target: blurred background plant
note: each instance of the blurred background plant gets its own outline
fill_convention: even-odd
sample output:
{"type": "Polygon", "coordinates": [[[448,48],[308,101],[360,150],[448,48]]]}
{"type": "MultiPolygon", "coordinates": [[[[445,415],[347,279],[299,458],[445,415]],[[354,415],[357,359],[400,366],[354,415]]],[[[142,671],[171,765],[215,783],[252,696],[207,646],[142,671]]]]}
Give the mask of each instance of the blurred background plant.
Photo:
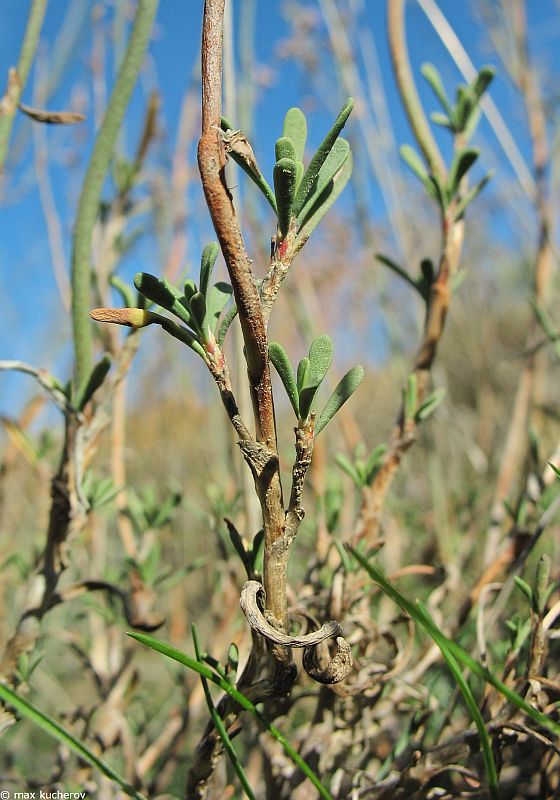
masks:
{"type": "MultiPolygon", "coordinates": [[[[305,631],[332,618],[342,623],[354,656],[355,669],[341,685],[319,686],[302,673],[289,696],[266,703],[265,711],[317,778],[319,787],[251,711],[230,724],[231,763],[221,759],[190,796],[278,798],[331,797],[556,797],[560,787],[555,729],[519,710],[504,686],[553,723],[558,717],[558,530],[560,439],[558,404],[558,123],[558,2],[408,2],[395,1],[323,0],[269,4],[228,2],[224,22],[224,140],[229,151],[228,181],[256,277],[270,287],[270,238],[278,231],[276,254],[286,239],[295,254],[313,226],[315,206],[298,195],[298,162],[308,163],[350,95],[355,101],[320,187],[354,163],[348,183],[283,280],[270,321],[275,397],[281,477],[289,481],[295,415],[304,426],[321,381],[320,411],[342,375],[358,361],[366,367],[363,385],[315,443],[303,501],[306,511],[287,575],[290,615],[305,631]],[[332,353],[337,363],[330,371],[286,368],[308,352],[332,353]],[[288,147],[302,118],[292,108],[301,107],[307,118],[307,143],[288,147]],[[250,142],[267,186],[247,168],[243,143],[250,142]],[[479,667],[461,659],[443,636],[462,646],[479,667]],[[374,553],[371,575],[360,564],[374,553]],[[405,604],[419,596],[427,608],[405,604]],[[502,687],[485,680],[485,667],[502,687]]],[[[0,784],[11,791],[59,786],[105,799],[136,791],[148,796],[183,796],[213,704],[209,685],[220,672],[232,684],[252,642],[238,602],[243,581],[262,572],[261,509],[205,363],[168,336],[91,324],[86,314],[94,307],[166,308],[183,296],[182,317],[204,353],[211,344],[203,320],[217,320],[231,296],[221,255],[215,263],[215,301],[210,309],[210,275],[217,253],[202,249],[214,237],[195,168],[200,127],[199,6],[146,0],[47,4],[7,4],[1,64],[8,88],[1,103],[2,259],[0,529],[2,685],[75,736],[74,744],[6,695],[0,717],[0,784]],[[193,659],[189,671],[126,638],[127,629],[152,632],[193,659]],[[149,292],[152,275],[166,282],[171,298],[149,292]]],[[[225,349],[241,415],[252,417],[238,324],[231,314],[225,349]]]]}

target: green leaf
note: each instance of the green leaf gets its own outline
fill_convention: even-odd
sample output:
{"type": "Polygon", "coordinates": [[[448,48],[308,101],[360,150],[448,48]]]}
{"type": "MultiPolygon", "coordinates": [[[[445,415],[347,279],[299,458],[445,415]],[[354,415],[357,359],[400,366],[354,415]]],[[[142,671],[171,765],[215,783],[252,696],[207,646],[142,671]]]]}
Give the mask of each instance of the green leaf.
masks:
{"type": "Polygon", "coordinates": [[[559,467],[555,465],[551,462],[549,460],[548,464],[554,472],[559,479],[560,479],[560,467],[559,467]]]}
{"type": "Polygon", "coordinates": [[[205,246],[201,258],[200,281],[200,291],[205,298],[207,297],[209,282],[219,251],[219,246],[217,242],[211,242],[205,246]]]}
{"type": "Polygon", "coordinates": [[[309,360],[306,356],[300,360],[298,365],[297,374],[297,381],[298,393],[300,392],[304,385],[306,381],[309,368],[309,360]]]}
{"type": "Polygon", "coordinates": [[[455,212],[455,220],[459,220],[464,214],[467,207],[478,195],[491,179],[494,173],[491,171],[477,184],[467,192],[467,193],[457,204],[455,212]]]}
{"type": "Polygon", "coordinates": [[[308,198],[298,214],[298,224],[301,226],[305,225],[311,215],[317,211],[316,202],[344,165],[350,153],[350,145],[345,139],[339,138],[334,144],[331,150],[320,169],[314,191],[308,198]]]}
{"type": "Polygon", "coordinates": [[[303,162],[304,153],[307,134],[307,127],[306,118],[304,112],[297,107],[292,107],[286,113],[283,125],[283,136],[291,138],[294,148],[296,161],[303,162]]]}
{"type": "Polygon", "coordinates": [[[519,588],[526,597],[531,607],[533,606],[533,592],[532,588],[524,579],[519,576],[515,575],[513,579],[518,588],[519,588]]]}
{"type": "Polygon", "coordinates": [[[19,715],[27,719],[54,739],[68,748],[87,763],[120,786],[125,793],[136,800],[147,800],[144,796],[139,792],[75,736],[64,728],[58,723],[27,700],[23,698],[10,688],[0,682],[0,699],[15,710],[19,715]]]}
{"type": "Polygon", "coordinates": [[[440,126],[444,127],[453,132],[454,128],[453,122],[451,120],[447,115],[440,112],[430,112],[430,118],[433,123],[440,126]]]}
{"type": "MultiPolygon", "coordinates": [[[[225,750],[239,779],[245,793],[249,800],[256,800],[247,779],[223,720],[215,705],[210,692],[207,679],[202,675],[200,675],[201,682],[209,712],[220,737],[225,750]]],[[[192,628],[193,641],[197,660],[199,664],[203,664],[197,630],[194,624],[192,628]]]]}
{"type": "Polygon", "coordinates": [[[206,334],[205,326],[206,312],[207,311],[205,296],[201,293],[197,291],[190,299],[189,305],[194,322],[197,328],[204,337],[206,334]]]}
{"type": "Polygon", "coordinates": [[[237,307],[234,303],[224,317],[218,329],[216,338],[219,346],[222,347],[224,343],[227,332],[230,326],[237,315],[238,312],[237,307]]]}
{"type": "Polygon", "coordinates": [[[299,419],[299,406],[298,389],[292,367],[288,357],[283,347],[278,342],[271,342],[269,346],[269,356],[281,379],[295,413],[299,419]]]}
{"type": "Polygon", "coordinates": [[[421,292],[419,285],[409,274],[405,269],[387,256],[376,252],[375,257],[379,262],[383,264],[400,277],[417,291],[421,292]]]}
{"type": "Polygon", "coordinates": [[[442,180],[439,175],[430,174],[426,188],[431,197],[434,199],[443,212],[446,211],[448,204],[448,198],[446,190],[442,180]]]}
{"type": "Polygon", "coordinates": [[[276,140],[275,149],[276,163],[285,157],[296,162],[296,157],[294,145],[292,139],[286,135],[276,140]]]}
{"type": "Polygon", "coordinates": [[[295,244],[295,252],[299,251],[303,246],[312,232],[322,219],[341,193],[351,177],[353,166],[353,158],[350,150],[347,158],[342,167],[332,180],[318,197],[315,197],[313,205],[307,215],[307,219],[298,231],[295,244]]]}
{"type": "Polygon", "coordinates": [[[103,383],[108,373],[111,366],[111,357],[107,352],[94,367],[84,387],[76,399],[76,405],[79,410],[83,409],[97,390],[103,383]]]}
{"type": "Polygon", "coordinates": [[[387,444],[380,444],[373,449],[365,465],[366,481],[368,485],[372,482],[379,469],[383,462],[383,458],[388,449],[387,444]]]}
{"type": "Polygon", "coordinates": [[[144,634],[135,633],[127,633],[132,638],[174,660],[203,676],[217,685],[225,692],[234,699],[236,703],[251,714],[280,744],[286,754],[313,784],[324,800],[333,800],[332,796],[314,772],[300,755],[290,744],[278,728],[268,721],[252,702],[224,678],[205,665],[165,643],[144,634]]]}
{"type": "MultiPolygon", "coordinates": [[[[294,201],[293,214],[297,216],[304,205],[307,201],[308,197],[314,193],[320,169],[330,152],[335,142],[343,128],[353,108],[353,99],[349,98],[344,105],[330,130],[319,147],[312,159],[303,177],[294,201]]],[[[296,147],[296,155],[298,151],[296,147]]]]}
{"type": "Polygon", "coordinates": [[[361,477],[357,470],[350,460],[342,453],[337,453],[335,456],[335,461],[340,468],[352,479],[357,488],[361,488],[363,484],[361,477]]]}
{"type": "Polygon", "coordinates": [[[469,86],[460,85],[457,90],[457,97],[455,113],[457,124],[457,132],[461,132],[465,130],[469,122],[471,116],[477,105],[478,99],[473,93],[469,86]]]}
{"type": "Polygon", "coordinates": [[[223,117],[221,119],[221,129],[227,133],[231,131],[229,143],[228,142],[228,137],[224,137],[227,153],[232,159],[250,178],[264,195],[275,213],[277,212],[274,194],[268,183],[262,174],[256,160],[250,144],[242,131],[234,131],[234,127],[230,121],[223,117]],[[235,134],[238,134],[238,143],[237,149],[234,144],[235,134]]]}
{"type": "Polygon", "coordinates": [[[226,305],[232,296],[233,290],[230,284],[223,282],[219,282],[210,288],[206,300],[206,323],[210,328],[215,334],[218,321],[226,305]]]}
{"type": "Polygon", "coordinates": [[[427,419],[437,408],[442,402],[446,396],[447,391],[444,387],[436,390],[431,394],[426,399],[417,410],[414,416],[416,421],[421,421],[427,419]]]}
{"type": "Polygon", "coordinates": [[[460,186],[461,180],[479,157],[480,151],[476,148],[465,148],[455,153],[450,169],[447,183],[448,197],[451,199],[458,191],[460,186]]]}
{"type": "Polygon", "coordinates": [[[198,289],[196,284],[194,280],[187,278],[184,284],[184,295],[188,304],[192,296],[197,293],[198,289]]]}
{"type": "Polygon", "coordinates": [[[354,392],[362,381],[365,374],[363,367],[359,365],[349,370],[341,380],[331,395],[320,415],[315,425],[315,436],[319,433],[338,411],[354,392]]]}
{"type": "Polygon", "coordinates": [[[294,160],[287,158],[283,158],[275,164],[273,172],[276,202],[278,211],[278,227],[282,237],[285,237],[289,230],[292,214],[296,184],[297,168],[294,160]]]}
{"type": "Polygon", "coordinates": [[[176,288],[171,286],[168,282],[160,279],[148,273],[141,272],[134,275],[134,284],[138,291],[148,299],[165,309],[173,313],[180,319],[188,325],[191,324],[191,316],[189,312],[181,302],[182,295],[176,288]]]}
{"type": "Polygon", "coordinates": [[[399,152],[402,158],[411,170],[422,182],[426,186],[429,184],[429,175],[422,160],[416,151],[409,145],[404,144],[400,147],[399,152]]]}
{"type": "Polygon", "coordinates": [[[309,368],[306,375],[304,383],[299,391],[299,411],[300,419],[304,420],[308,417],[318,389],[325,377],[328,370],[332,364],[333,352],[334,347],[331,338],[327,335],[320,335],[312,342],[309,353],[309,368]]]}
{"type": "Polygon", "coordinates": [[[445,637],[429,615],[421,613],[416,603],[412,602],[393,585],[387,579],[381,570],[370,562],[358,551],[347,545],[349,551],[375,582],[379,584],[385,593],[410,616],[424,628],[428,634],[440,647],[442,643],[457,662],[491,685],[501,693],[504,697],[538,724],[550,731],[556,736],[560,735],[560,725],[550,717],[527,703],[522,697],[493,675],[489,670],[478,663],[470,654],[454,641],[445,637]]]}
{"type": "Polygon", "coordinates": [[[422,65],[421,72],[439,100],[447,115],[451,117],[452,110],[451,106],[447,98],[439,72],[433,64],[427,62],[422,65]]]}
{"type": "Polygon", "coordinates": [[[471,87],[473,92],[478,99],[486,92],[495,75],[495,69],[490,66],[483,66],[479,72],[477,77],[471,87]]]}

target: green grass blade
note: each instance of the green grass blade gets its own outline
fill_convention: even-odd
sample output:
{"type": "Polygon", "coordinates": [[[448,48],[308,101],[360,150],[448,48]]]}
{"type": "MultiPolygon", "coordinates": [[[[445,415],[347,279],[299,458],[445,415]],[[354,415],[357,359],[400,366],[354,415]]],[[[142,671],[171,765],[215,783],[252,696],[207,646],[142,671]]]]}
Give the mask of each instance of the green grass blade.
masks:
{"type": "Polygon", "coordinates": [[[133,787],[121,776],[97,756],[85,745],[81,741],[51,718],[28,701],[24,699],[11,689],[0,683],[0,698],[20,714],[60,743],[65,745],[81,758],[120,786],[125,793],[136,800],[147,800],[144,796],[133,787]]]}
{"type": "Polygon", "coordinates": [[[295,750],[284,736],[273,724],[269,722],[250,700],[227,681],[207,666],[188,656],[175,648],[149,636],[131,631],[128,635],[145,645],[182,664],[192,670],[203,676],[217,685],[234,699],[240,707],[252,714],[257,721],[279,742],[286,754],[304,774],[316,788],[320,796],[326,800],[333,800],[332,796],[316,774],[295,750]]]}
{"type": "MultiPolygon", "coordinates": [[[[446,642],[446,638],[443,634],[433,638],[440,650],[463,696],[465,703],[479,734],[482,754],[486,772],[491,800],[498,800],[499,796],[497,773],[493,756],[491,743],[481,714],[478,705],[457,661],[448,649],[446,642]]],[[[418,607],[424,617],[430,622],[434,629],[437,629],[437,625],[423,605],[418,601],[418,607]]]]}
{"type": "MultiPolygon", "coordinates": [[[[233,746],[231,739],[228,734],[222,718],[216,708],[210,692],[207,679],[201,675],[200,678],[203,688],[207,705],[212,719],[224,746],[224,748],[240,781],[244,791],[249,800],[256,800],[244,771],[233,746]]],[[[197,661],[202,665],[202,660],[197,629],[193,624],[192,629],[193,639],[197,661]]]]}
{"type": "Polygon", "coordinates": [[[349,550],[359,563],[368,573],[373,580],[380,585],[384,592],[398,605],[423,627],[434,641],[439,637],[444,641],[445,645],[457,662],[494,687],[510,702],[529,716],[533,721],[549,730],[556,736],[560,736],[560,725],[535,708],[530,705],[519,695],[492,674],[489,670],[478,663],[467,651],[450,639],[444,636],[434,623],[419,612],[418,606],[410,600],[388,581],[383,572],[352,547],[348,546],[349,550]]]}

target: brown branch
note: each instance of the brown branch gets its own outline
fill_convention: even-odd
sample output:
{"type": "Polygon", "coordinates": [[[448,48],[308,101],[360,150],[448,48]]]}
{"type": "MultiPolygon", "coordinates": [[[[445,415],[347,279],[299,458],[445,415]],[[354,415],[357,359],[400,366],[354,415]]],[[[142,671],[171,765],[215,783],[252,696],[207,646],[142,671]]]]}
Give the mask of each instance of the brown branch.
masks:
{"type": "MultiPolygon", "coordinates": [[[[224,0],[206,0],[204,11],[202,47],[202,132],[198,148],[198,163],[207,204],[226,263],[232,284],[243,335],[248,373],[253,399],[257,441],[265,446],[271,454],[276,455],[276,434],[271,382],[268,360],[268,345],[264,315],[250,260],[247,254],[224,173],[226,155],[220,131],[222,74],[222,44],[224,0]]],[[[265,535],[264,580],[268,610],[283,628],[287,629],[286,575],[287,559],[282,547],[284,516],[279,468],[277,463],[270,476],[267,471],[265,479],[256,478],[256,489],[262,510],[265,535]]]]}

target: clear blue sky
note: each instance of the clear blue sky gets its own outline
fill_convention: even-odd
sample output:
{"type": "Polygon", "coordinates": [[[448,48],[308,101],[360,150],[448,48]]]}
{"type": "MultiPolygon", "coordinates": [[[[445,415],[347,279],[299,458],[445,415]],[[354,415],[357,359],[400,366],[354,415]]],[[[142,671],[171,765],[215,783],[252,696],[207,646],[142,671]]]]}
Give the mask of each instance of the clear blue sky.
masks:
{"type": "MultiPolygon", "coordinates": [[[[7,189],[0,208],[0,291],[4,301],[0,325],[0,358],[18,358],[53,371],[62,379],[69,378],[68,321],[61,305],[53,277],[46,225],[34,177],[31,124],[19,119],[12,142],[15,159],[9,164],[7,189]]],[[[79,130],[49,128],[46,132],[53,157],[50,170],[55,202],[63,227],[65,255],[68,260],[71,228],[79,184],[93,139],[92,91],[89,60],[92,48],[91,13],[94,6],[102,7],[108,21],[118,3],[66,0],[50,0],[42,38],[47,70],[56,70],[57,60],[64,56],[64,47],[54,45],[66,20],[83,27],[62,78],[47,105],[52,108],[68,108],[76,97],[84,97],[89,121],[79,130]]],[[[313,109],[309,116],[311,142],[318,140],[344,96],[334,77],[335,70],[329,51],[323,48],[317,55],[325,78],[314,84],[294,61],[279,59],[279,47],[291,34],[288,3],[256,0],[256,60],[264,85],[259,88],[255,127],[259,132],[257,154],[265,172],[270,173],[274,145],[286,108],[304,102],[313,109]],[[323,91],[315,92],[316,85],[323,85],[323,91]]],[[[134,148],[146,91],[157,85],[162,95],[162,121],[165,137],[157,152],[160,160],[170,157],[183,95],[197,62],[200,35],[202,0],[162,0],[147,68],[128,114],[123,140],[125,151],[134,148]]],[[[477,9],[481,3],[464,0],[440,0],[439,4],[475,64],[494,63],[499,71],[491,93],[525,157],[529,154],[525,120],[517,98],[494,55],[477,9]]],[[[436,110],[435,100],[418,75],[419,65],[428,59],[437,65],[449,90],[459,81],[459,74],[416,0],[408,4],[408,29],[411,60],[428,110],[436,110]]],[[[373,35],[387,93],[389,110],[399,143],[412,141],[398,100],[390,70],[385,30],[385,0],[364,0],[353,5],[362,9],[361,27],[373,35]]],[[[557,0],[528,0],[532,47],[539,61],[548,68],[560,72],[559,11],[557,0]]],[[[3,23],[0,29],[0,75],[6,75],[9,66],[16,62],[29,6],[24,0],[10,0],[3,4],[3,23]]],[[[0,413],[11,413],[34,388],[27,378],[0,376],[0,413]]],[[[158,248],[149,236],[135,253],[134,269],[153,269],[158,248]]],[[[496,161],[493,166],[506,177],[512,174],[487,125],[483,124],[480,133],[491,142],[496,161]]],[[[371,182],[369,195],[371,214],[381,220],[386,213],[376,187],[371,182]]],[[[320,4],[310,0],[303,5],[320,21],[320,4]]],[[[104,70],[110,84],[115,66],[108,54],[104,70]]],[[[33,72],[23,100],[32,103],[34,76],[33,72]]],[[[499,233],[506,238],[515,234],[502,218],[499,233]]],[[[238,35],[240,0],[233,4],[236,31],[238,35]]],[[[197,234],[189,257],[196,258],[197,234]]]]}

